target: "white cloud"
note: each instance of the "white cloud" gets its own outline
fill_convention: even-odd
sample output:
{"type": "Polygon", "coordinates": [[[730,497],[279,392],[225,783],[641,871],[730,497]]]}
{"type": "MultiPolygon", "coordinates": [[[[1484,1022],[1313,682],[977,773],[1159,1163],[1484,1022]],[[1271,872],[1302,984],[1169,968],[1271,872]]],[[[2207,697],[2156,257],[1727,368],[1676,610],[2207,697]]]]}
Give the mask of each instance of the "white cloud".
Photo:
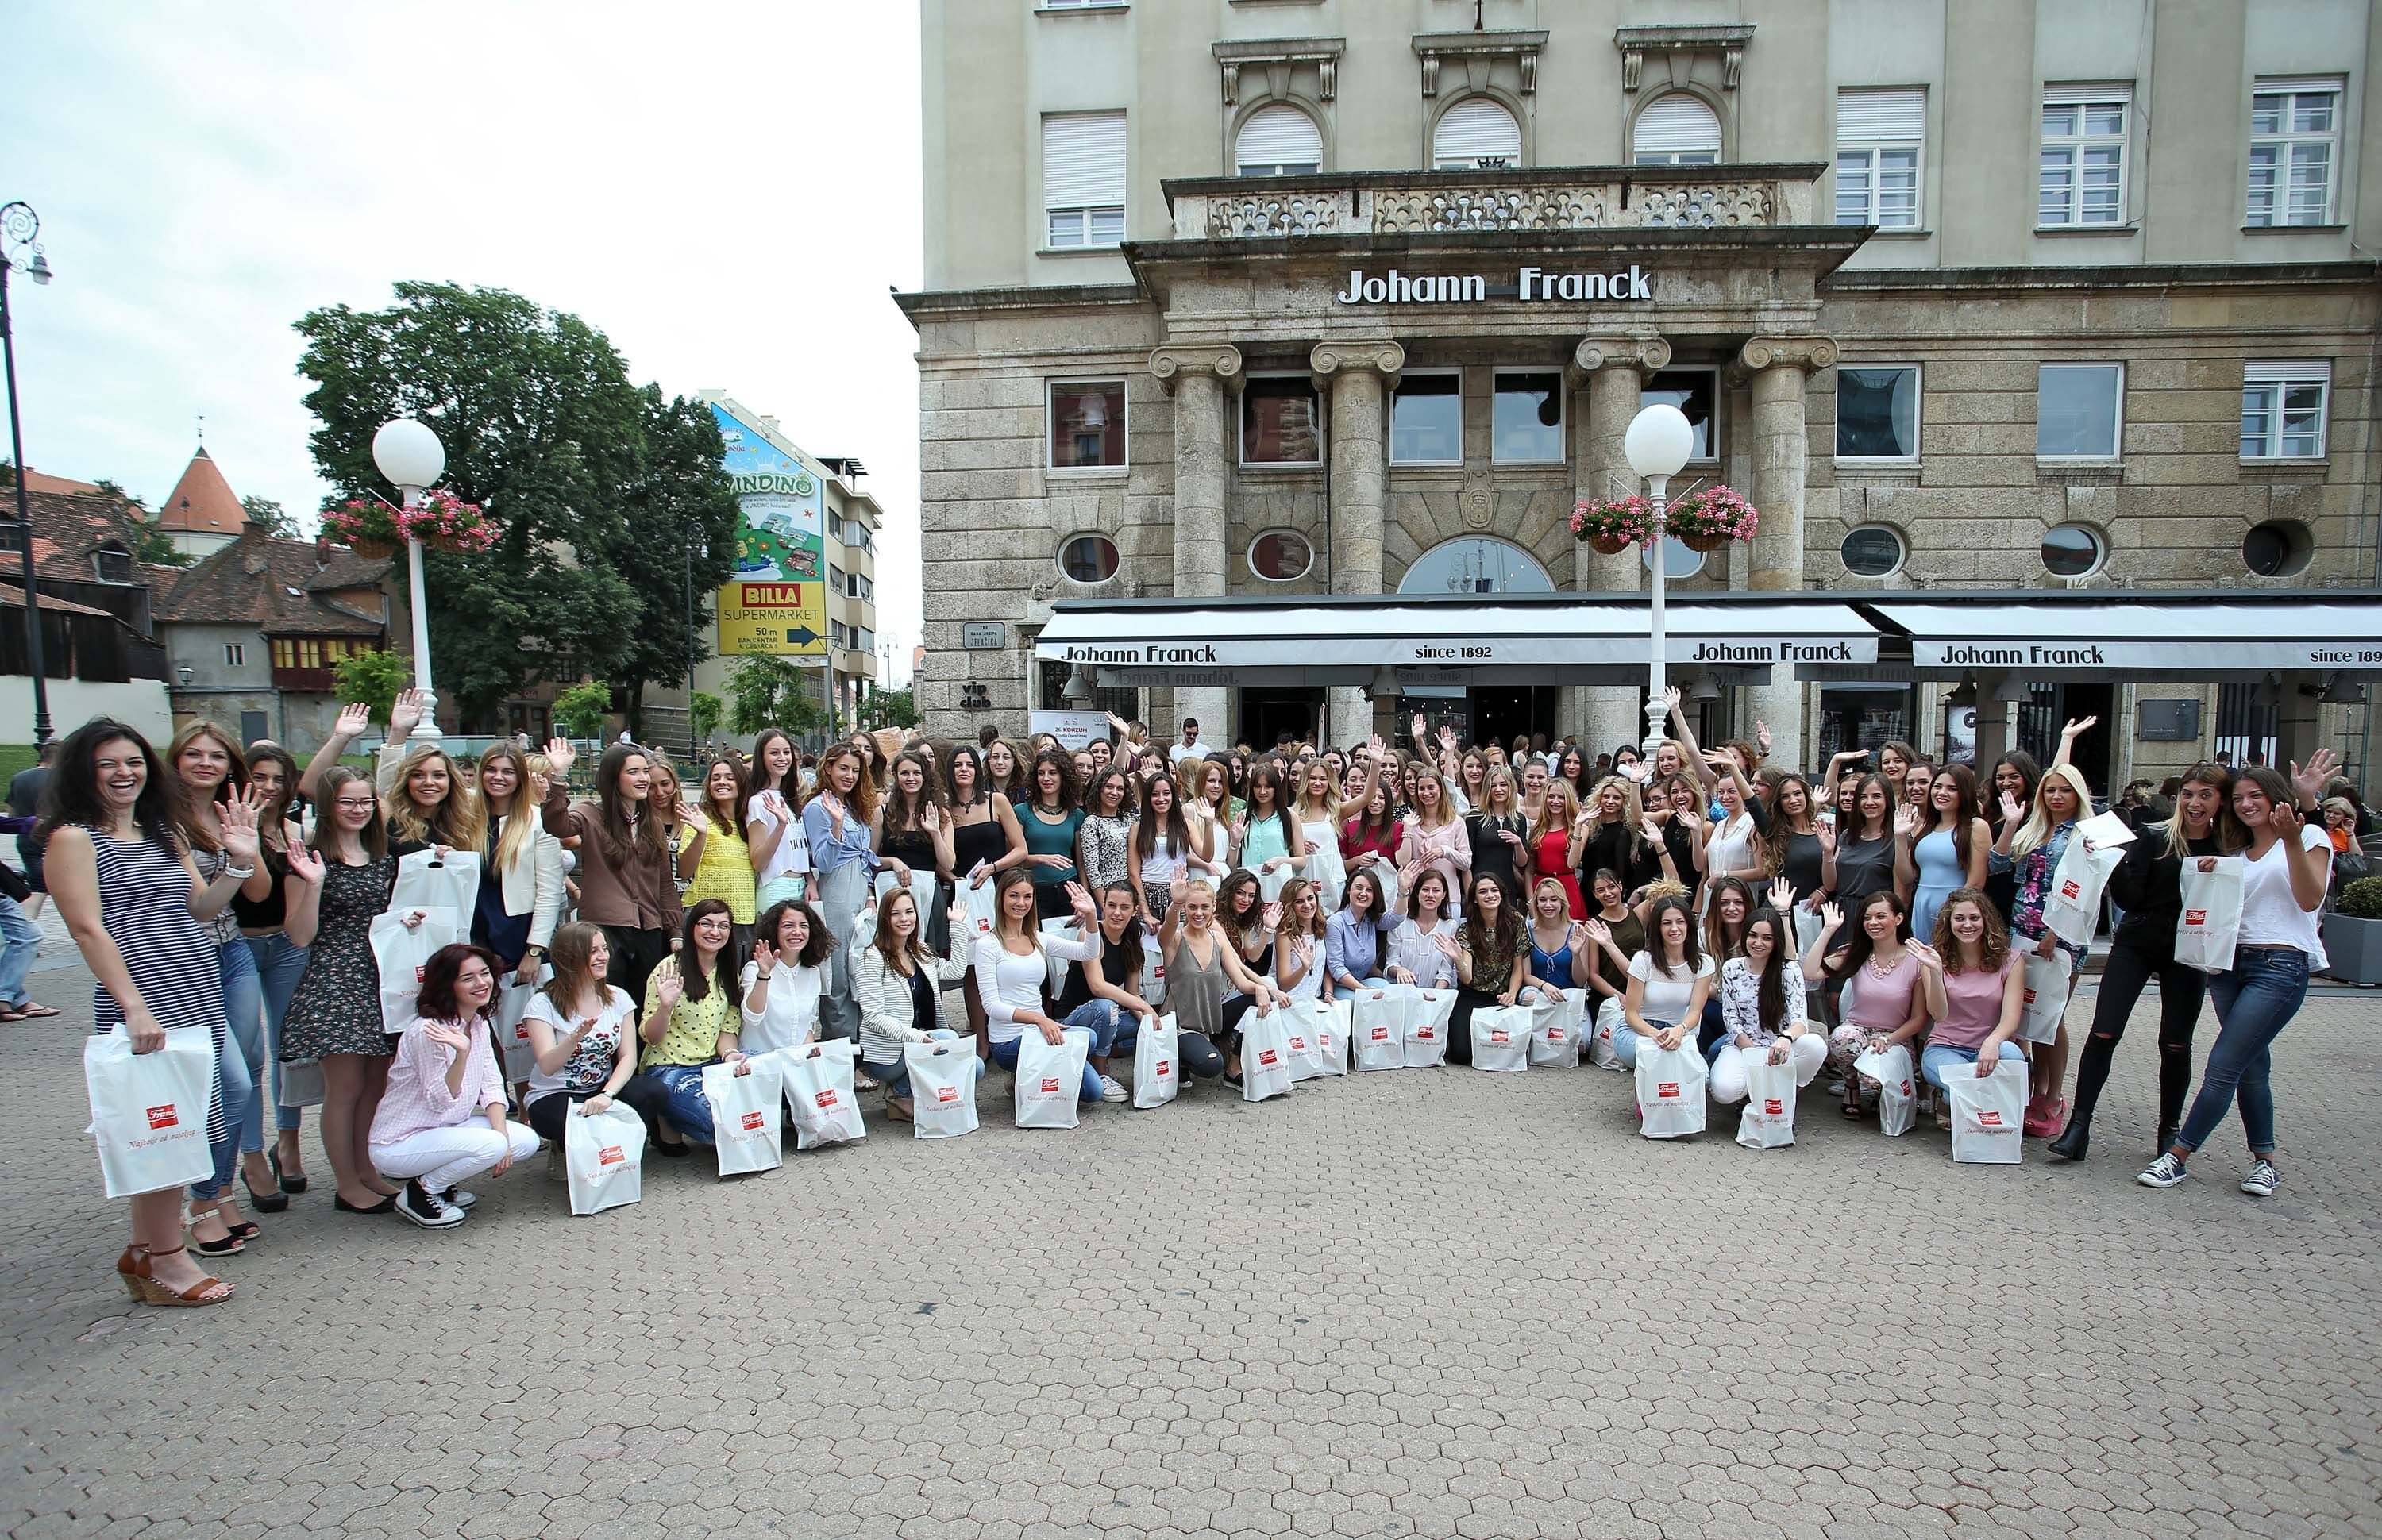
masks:
{"type": "Polygon", "coordinates": [[[628,360],[632,377],[680,394],[717,385],[780,422],[812,454],[861,458],[888,519],[878,569],[880,629],[906,650],[919,636],[915,336],[887,291],[919,287],[918,11],[909,5],[713,4],[688,6],[473,0],[376,7],[251,3],[231,6],[119,0],[105,6],[12,6],[0,20],[0,55],[23,63],[0,98],[0,139],[12,152],[0,201],[21,197],[41,211],[55,284],[13,286],[27,459],[58,475],[117,480],[154,506],[178,477],[203,411],[208,447],[235,488],[311,513],[329,488],[313,474],[293,321],[319,305],[383,306],[396,279],[419,277],[510,288],[603,329],[628,360]]]}

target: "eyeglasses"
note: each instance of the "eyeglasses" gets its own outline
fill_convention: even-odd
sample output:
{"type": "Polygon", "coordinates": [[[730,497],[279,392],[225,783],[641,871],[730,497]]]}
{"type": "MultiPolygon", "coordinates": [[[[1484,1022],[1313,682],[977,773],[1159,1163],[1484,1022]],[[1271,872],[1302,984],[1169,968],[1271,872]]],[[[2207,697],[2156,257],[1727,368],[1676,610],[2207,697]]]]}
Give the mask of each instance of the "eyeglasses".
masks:
{"type": "Polygon", "coordinates": [[[376,799],[338,799],[335,805],[341,810],[371,810],[376,807],[376,799]]]}

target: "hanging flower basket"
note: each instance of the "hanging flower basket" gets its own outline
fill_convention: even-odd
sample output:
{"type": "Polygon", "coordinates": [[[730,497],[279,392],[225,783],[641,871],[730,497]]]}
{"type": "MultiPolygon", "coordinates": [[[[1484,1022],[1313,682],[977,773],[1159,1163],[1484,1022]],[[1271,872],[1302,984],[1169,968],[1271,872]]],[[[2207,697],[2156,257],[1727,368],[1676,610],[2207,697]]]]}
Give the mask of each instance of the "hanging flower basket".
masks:
{"type": "Polygon", "coordinates": [[[346,542],[355,554],[367,559],[387,559],[394,556],[399,548],[394,542],[371,535],[350,535],[346,542]]]}
{"type": "Polygon", "coordinates": [[[1692,550],[1708,553],[1724,548],[1731,543],[1753,540],[1758,527],[1759,512],[1741,495],[1723,483],[1698,490],[1664,509],[1664,530],[1692,550]]]}
{"type": "Polygon", "coordinates": [[[428,492],[417,507],[401,509],[375,496],[352,498],[323,515],[324,531],[369,560],[393,556],[410,538],[419,538],[434,549],[463,554],[482,553],[494,544],[500,532],[483,513],[480,505],[466,502],[449,491],[428,492]]]}
{"type": "Polygon", "coordinates": [[[1569,518],[1569,527],[1576,537],[1602,555],[1616,555],[1650,538],[1654,529],[1652,503],[1641,495],[1616,499],[1579,499],[1569,518]]]}

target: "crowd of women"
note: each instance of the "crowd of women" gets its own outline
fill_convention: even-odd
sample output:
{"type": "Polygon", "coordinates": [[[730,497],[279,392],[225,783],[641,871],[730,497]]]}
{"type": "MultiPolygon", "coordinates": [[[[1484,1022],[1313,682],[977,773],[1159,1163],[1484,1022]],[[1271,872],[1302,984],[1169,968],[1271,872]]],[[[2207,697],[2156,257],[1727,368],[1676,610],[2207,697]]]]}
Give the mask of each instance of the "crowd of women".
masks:
{"type": "Polygon", "coordinates": [[[2093,803],[2067,746],[2046,769],[2013,752],[1979,777],[1897,743],[1837,756],[1815,777],[1769,764],[1759,739],[1702,748],[1679,712],[1656,752],[1464,743],[1415,719],[1406,743],[1222,751],[1150,741],[1131,723],[1078,750],[983,731],[973,744],[863,733],[807,759],[780,730],[681,768],[626,739],[608,747],[575,801],[571,746],[497,744],[468,763],[409,736],[421,713],[410,693],[394,707],[375,775],[345,763],[368,715],[351,706],[310,763],[197,723],[158,752],[123,724],[92,721],[60,746],[37,833],[50,888],[95,978],[94,1021],[149,1052],[178,1030],[212,1035],[217,1067],[204,1179],[132,1199],[132,1240],[117,1266],[136,1299],[207,1305],[233,1292],[201,1263],[244,1251],[311,1181],[298,1134],[313,1105],[336,1210],[449,1228],[473,1204],[464,1181],[500,1173],[564,1131],[571,1110],[633,1109],[665,1157],[713,1141],[703,1069],[829,1039],[856,1040],[858,1079],[895,1121],[913,1118],[904,1046],[926,1042],[1013,1069],[1025,1035],[1085,1042],[1084,1102],[1127,1099],[1111,1064],[1161,1011],[1174,1018],[1185,1070],[1237,1084],[1248,1015],[1403,984],[1455,992],[1447,1057],[1467,1062],[1473,1012],[1580,993],[1612,1064],[1693,1044],[1719,1102],[1741,1101],[1759,1065],[1787,1067],[1859,1120],[1879,1093],[1856,1061],[1906,1046],[1946,1119],[1949,1076],[2026,1076],[2028,1131],[2081,1160],[2119,1035],[2147,983],[2160,985],[2158,1141],[2143,1183],[2169,1187],[2238,1104],[2253,1163],[2243,1191],[2266,1195],[2278,1184],[2268,1048],[2305,994],[2333,843],[2313,818],[2332,769],[2192,767],[2161,820],[2143,820],[2108,885],[2118,915],[2070,1094],[2065,1016],[2022,1008],[2023,956],[2081,955],[2044,923],[2054,872],[2093,803]],[[407,859],[438,865],[463,851],[479,858],[468,933],[427,957],[407,1019],[390,1031],[374,923],[419,926],[427,911],[393,902],[407,859]],[[2185,863],[2241,857],[2242,912],[2234,966],[2212,976],[2175,959],[2185,863]],[[2210,995],[2220,1028],[2192,1096],[2194,1028],[2210,995]]]}

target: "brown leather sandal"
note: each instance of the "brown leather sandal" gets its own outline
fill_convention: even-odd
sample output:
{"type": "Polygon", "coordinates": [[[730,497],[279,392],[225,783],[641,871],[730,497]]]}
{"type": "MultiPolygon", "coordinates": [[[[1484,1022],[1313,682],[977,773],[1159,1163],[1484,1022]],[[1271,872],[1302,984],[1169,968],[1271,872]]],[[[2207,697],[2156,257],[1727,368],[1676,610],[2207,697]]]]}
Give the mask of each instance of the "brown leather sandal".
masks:
{"type": "Polygon", "coordinates": [[[136,1245],[128,1248],[118,1265],[133,1299],[145,1304],[174,1307],[203,1307],[225,1302],[232,1297],[236,1286],[210,1276],[203,1277],[187,1289],[178,1290],[154,1280],[152,1275],[153,1256],[177,1254],[188,1249],[181,1245],[160,1252],[136,1245]]]}

